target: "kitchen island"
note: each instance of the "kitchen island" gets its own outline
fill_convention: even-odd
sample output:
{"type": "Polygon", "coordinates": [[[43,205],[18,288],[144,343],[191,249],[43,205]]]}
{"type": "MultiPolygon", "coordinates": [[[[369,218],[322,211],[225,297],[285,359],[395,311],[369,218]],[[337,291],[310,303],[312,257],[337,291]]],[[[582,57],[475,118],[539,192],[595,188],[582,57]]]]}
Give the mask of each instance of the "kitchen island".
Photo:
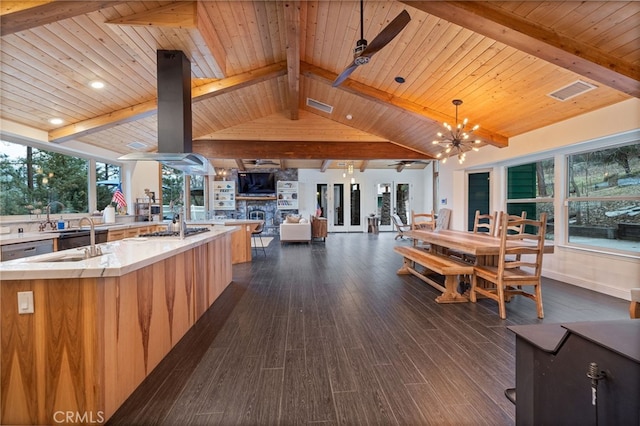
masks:
{"type": "Polygon", "coordinates": [[[259,220],[245,219],[225,219],[223,220],[195,221],[188,222],[189,225],[194,225],[201,226],[205,225],[212,226],[229,226],[236,227],[237,231],[232,234],[232,264],[249,262],[252,261],[252,256],[251,237],[253,232],[258,228],[259,224],[264,221],[259,220]]]}
{"type": "Polygon", "coordinates": [[[0,303],[2,312],[1,335],[1,424],[54,424],[68,421],[69,414],[75,423],[102,423],[108,419],[216,299],[232,280],[231,259],[231,235],[235,227],[215,226],[209,231],[186,238],[131,238],[100,244],[103,255],[88,259],[76,260],[81,250],[73,249],[0,263],[0,303]],[[29,310],[29,305],[18,304],[18,293],[33,296],[33,313],[19,314],[20,310],[29,310]]]}

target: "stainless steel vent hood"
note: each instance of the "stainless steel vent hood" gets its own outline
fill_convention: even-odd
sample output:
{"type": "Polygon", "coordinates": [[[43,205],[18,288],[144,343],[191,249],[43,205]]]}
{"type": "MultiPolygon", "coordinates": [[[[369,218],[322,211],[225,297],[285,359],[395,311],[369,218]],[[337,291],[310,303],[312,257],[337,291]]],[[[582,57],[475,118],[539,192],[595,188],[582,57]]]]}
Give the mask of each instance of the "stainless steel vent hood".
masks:
{"type": "Polygon", "coordinates": [[[199,154],[192,153],[191,77],[190,62],[182,51],[164,50],[157,50],[157,57],[158,131],[158,153],[146,152],[132,153],[119,157],[120,160],[149,161],[156,161],[189,174],[205,175],[213,172],[213,168],[207,158],[199,154]]]}

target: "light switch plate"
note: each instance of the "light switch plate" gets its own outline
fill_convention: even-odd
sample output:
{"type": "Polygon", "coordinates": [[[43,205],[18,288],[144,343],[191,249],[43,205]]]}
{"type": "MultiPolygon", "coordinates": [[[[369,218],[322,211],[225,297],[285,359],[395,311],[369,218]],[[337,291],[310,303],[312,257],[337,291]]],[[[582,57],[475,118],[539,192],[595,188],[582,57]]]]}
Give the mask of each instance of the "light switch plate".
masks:
{"type": "Polygon", "coordinates": [[[18,314],[34,314],[34,306],[33,291],[25,291],[17,293],[18,297],[18,314]]]}

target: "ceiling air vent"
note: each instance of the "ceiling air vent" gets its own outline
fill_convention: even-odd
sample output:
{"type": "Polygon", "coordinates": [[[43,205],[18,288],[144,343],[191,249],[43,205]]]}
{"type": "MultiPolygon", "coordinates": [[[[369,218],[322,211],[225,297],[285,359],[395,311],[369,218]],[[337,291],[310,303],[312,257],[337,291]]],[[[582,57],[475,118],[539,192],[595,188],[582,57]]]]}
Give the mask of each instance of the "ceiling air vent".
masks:
{"type": "Polygon", "coordinates": [[[333,107],[331,106],[310,98],[307,98],[306,105],[326,113],[331,114],[333,109],[333,107]]]}
{"type": "Polygon", "coordinates": [[[127,144],[128,147],[133,149],[136,150],[143,150],[147,148],[148,146],[148,145],[142,142],[141,142],[135,141],[137,142],[134,142],[127,144]]]}
{"type": "Polygon", "coordinates": [[[563,102],[576,96],[580,95],[598,87],[592,84],[579,80],[575,82],[563,87],[547,95],[555,99],[563,102]]]}

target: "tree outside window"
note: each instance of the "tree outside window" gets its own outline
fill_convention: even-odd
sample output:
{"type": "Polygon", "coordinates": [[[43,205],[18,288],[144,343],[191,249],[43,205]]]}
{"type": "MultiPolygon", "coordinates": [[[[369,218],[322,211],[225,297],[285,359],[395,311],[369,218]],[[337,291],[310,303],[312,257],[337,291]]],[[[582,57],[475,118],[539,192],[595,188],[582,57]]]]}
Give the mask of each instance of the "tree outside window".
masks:
{"type": "Polygon", "coordinates": [[[108,205],[112,204],[113,195],[118,187],[121,183],[121,167],[113,164],[100,162],[96,162],[96,189],[97,209],[102,210],[108,205]]]}
{"type": "Polygon", "coordinates": [[[177,170],[163,164],[161,167],[162,183],[163,220],[171,220],[176,209],[177,206],[184,206],[184,174],[177,170]]]}
{"type": "Polygon", "coordinates": [[[46,205],[51,204],[51,213],[88,213],[88,160],[17,144],[2,141],[2,153],[0,157],[0,215],[37,215],[45,213],[46,205]]]}
{"type": "Polygon", "coordinates": [[[574,154],[567,156],[568,214],[568,241],[575,244],[610,248],[628,251],[640,252],[640,141],[631,144],[574,154]]]}

